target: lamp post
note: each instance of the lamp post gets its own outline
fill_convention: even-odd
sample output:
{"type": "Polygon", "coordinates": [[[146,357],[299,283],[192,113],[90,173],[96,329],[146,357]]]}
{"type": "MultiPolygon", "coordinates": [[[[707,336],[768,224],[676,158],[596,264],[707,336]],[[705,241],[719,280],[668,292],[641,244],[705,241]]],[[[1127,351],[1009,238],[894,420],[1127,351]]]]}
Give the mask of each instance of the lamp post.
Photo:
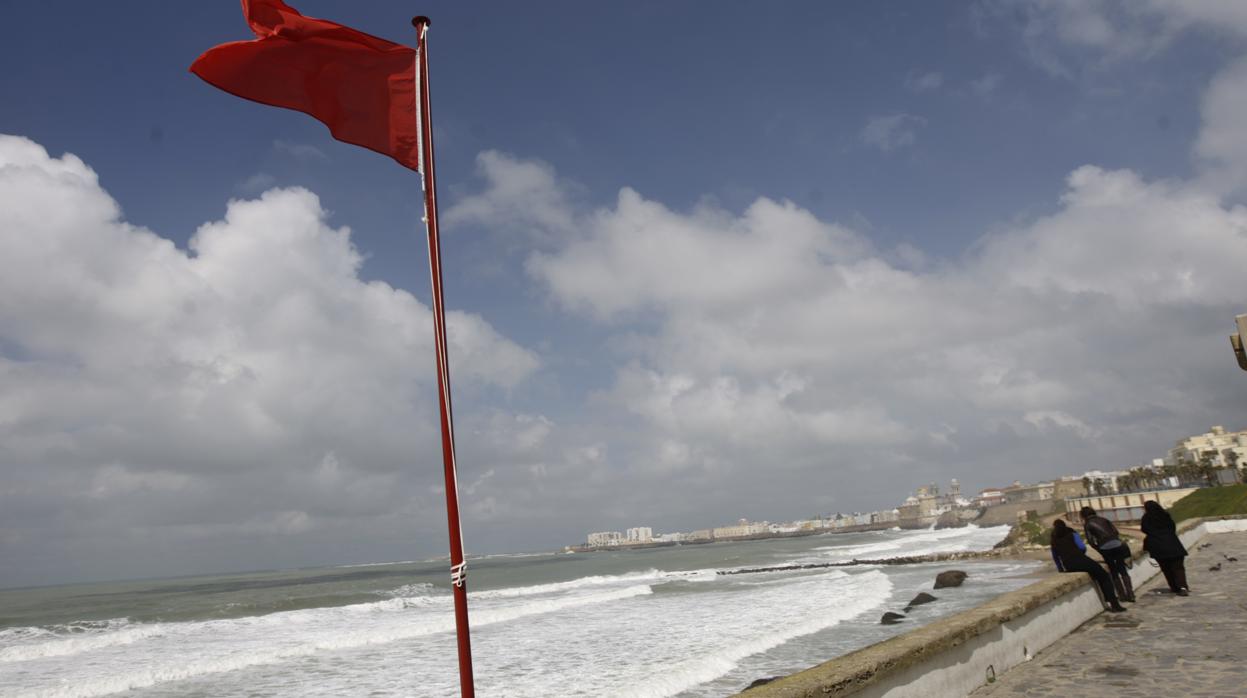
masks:
{"type": "Polygon", "coordinates": [[[1244,370],[1247,371],[1247,342],[1247,314],[1236,316],[1236,321],[1238,332],[1230,335],[1230,339],[1239,367],[1244,370]]]}

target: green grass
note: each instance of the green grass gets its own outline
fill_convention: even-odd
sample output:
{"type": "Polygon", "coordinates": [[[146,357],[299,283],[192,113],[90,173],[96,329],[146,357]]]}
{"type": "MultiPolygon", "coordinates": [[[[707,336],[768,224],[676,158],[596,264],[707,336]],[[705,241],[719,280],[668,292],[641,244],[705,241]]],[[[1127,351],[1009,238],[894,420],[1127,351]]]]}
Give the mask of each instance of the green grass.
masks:
{"type": "Polygon", "coordinates": [[[1195,491],[1173,504],[1168,510],[1175,521],[1198,517],[1237,514],[1247,514],[1247,483],[1238,485],[1204,488],[1195,491]]]}
{"type": "Polygon", "coordinates": [[[1019,524],[1019,534],[1025,541],[1033,545],[1048,545],[1050,541],[1052,529],[1038,521],[1026,521],[1019,524]]]}

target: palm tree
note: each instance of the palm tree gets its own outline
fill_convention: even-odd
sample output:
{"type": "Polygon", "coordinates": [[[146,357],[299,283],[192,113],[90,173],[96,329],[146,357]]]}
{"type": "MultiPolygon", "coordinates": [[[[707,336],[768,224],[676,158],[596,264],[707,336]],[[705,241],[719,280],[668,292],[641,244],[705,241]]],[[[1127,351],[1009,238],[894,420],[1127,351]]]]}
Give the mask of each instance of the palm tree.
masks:
{"type": "Polygon", "coordinates": [[[1135,491],[1144,488],[1144,477],[1138,468],[1132,468],[1127,472],[1126,479],[1126,486],[1129,491],[1135,491]]]}
{"type": "Polygon", "coordinates": [[[1208,450],[1201,452],[1198,465],[1199,476],[1210,486],[1215,486],[1218,482],[1217,478],[1218,462],[1217,464],[1219,454],[1214,450],[1208,450]]]}
{"type": "Polygon", "coordinates": [[[1117,488],[1119,492],[1131,492],[1134,486],[1135,476],[1129,471],[1125,474],[1117,477],[1117,488]]]}
{"type": "Polygon", "coordinates": [[[1182,458],[1177,467],[1180,484],[1191,484],[1197,481],[1199,477],[1198,467],[1195,462],[1187,458],[1182,458]]]}

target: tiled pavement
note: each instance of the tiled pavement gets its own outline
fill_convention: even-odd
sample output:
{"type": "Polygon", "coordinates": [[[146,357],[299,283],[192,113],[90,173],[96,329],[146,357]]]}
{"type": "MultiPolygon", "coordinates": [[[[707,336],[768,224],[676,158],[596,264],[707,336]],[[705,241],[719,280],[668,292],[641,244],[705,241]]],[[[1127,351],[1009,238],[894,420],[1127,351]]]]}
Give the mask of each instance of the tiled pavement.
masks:
{"type": "Polygon", "coordinates": [[[1226,533],[1207,536],[1191,550],[1185,564],[1192,595],[1183,598],[1170,594],[1160,573],[1136,591],[1137,604],[1124,604],[1130,611],[1119,614],[1103,613],[1037,655],[1032,661],[1018,666],[974,692],[972,696],[1012,697],[1135,696],[1181,696],[1185,698],[1244,698],[1247,694],[1247,533],[1226,533]]]}

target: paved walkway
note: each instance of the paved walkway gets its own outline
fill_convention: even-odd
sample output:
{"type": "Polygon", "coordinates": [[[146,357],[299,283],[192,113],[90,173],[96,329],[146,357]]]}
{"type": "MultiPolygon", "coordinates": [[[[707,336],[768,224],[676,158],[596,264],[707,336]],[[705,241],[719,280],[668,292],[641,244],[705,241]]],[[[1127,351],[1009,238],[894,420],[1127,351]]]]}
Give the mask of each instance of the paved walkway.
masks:
{"type": "Polygon", "coordinates": [[[996,682],[979,688],[971,696],[1015,697],[1120,696],[1182,696],[1186,698],[1241,698],[1247,695],[1247,532],[1207,535],[1185,561],[1191,592],[1189,597],[1172,596],[1160,574],[1136,591],[1137,604],[1126,604],[1128,613],[1101,614],[1025,663],[1003,674],[996,682]],[[1227,561],[1226,556],[1239,558],[1237,562],[1227,561]],[[1220,563],[1219,571],[1209,568],[1220,563]]]}

